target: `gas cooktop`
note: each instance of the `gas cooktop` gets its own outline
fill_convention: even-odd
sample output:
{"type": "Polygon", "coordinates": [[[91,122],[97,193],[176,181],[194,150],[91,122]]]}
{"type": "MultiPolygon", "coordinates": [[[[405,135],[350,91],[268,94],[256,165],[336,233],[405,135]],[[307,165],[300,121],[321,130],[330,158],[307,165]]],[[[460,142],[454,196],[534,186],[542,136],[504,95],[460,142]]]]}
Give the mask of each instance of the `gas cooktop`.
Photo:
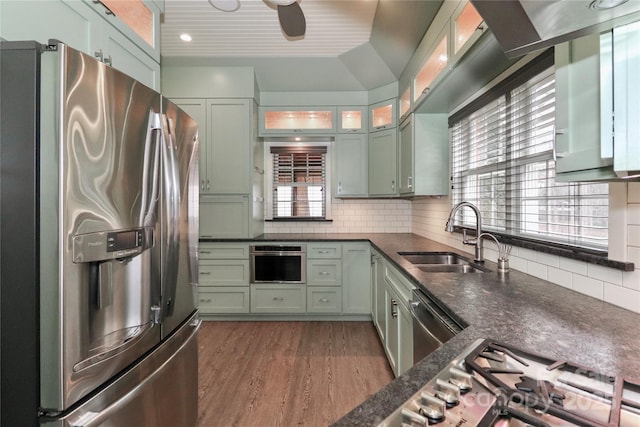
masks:
{"type": "Polygon", "coordinates": [[[609,426],[640,427],[640,382],[600,373],[588,368],[562,360],[556,360],[492,340],[478,340],[467,348],[433,379],[379,425],[384,427],[409,426],[563,426],[609,426]]]}

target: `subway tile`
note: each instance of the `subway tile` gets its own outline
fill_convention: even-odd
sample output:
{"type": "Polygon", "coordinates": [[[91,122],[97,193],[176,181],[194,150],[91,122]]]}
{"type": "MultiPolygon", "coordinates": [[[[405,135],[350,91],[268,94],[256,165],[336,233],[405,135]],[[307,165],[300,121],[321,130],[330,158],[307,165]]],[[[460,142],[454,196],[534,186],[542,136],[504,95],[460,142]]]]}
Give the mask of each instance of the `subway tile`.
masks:
{"type": "Polygon", "coordinates": [[[537,256],[538,256],[537,260],[538,262],[549,266],[558,268],[559,266],[559,262],[560,258],[559,256],[545,253],[539,252],[537,256]]]}
{"type": "Polygon", "coordinates": [[[640,313],[640,292],[605,282],[604,285],[604,301],[624,308],[635,312],[640,313]]]}
{"type": "Polygon", "coordinates": [[[623,281],[622,285],[627,288],[635,290],[640,292],[640,270],[636,270],[629,272],[623,272],[623,281]]]}
{"type": "Polygon", "coordinates": [[[530,261],[537,261],[537,257],[538,253],[535,251],[529,249],[523,248],[519,248],[518,255],[519,257],[524,258],[530,261]]]}
{"type": "Polygon", "coordinates": [[[573,274],[572,281],[572,286],[573,290],[577,291],[586,295],[591,296],[600,300],[603,300],[604,292],[603,290],[604,286],[604,282],[600,280],[595,279],[577,274],[573,274]]]}
{"type": "Polygon", "coordinates": [[[571,259],[567,258],[559,258],[559,268],[565,270],[578,274],[583,275],[587,275],[587,265],[585,262],[571,259]]]}
{"type": "Polygon", "coordinates": [[[527,273],[531,275],[539,278],[547,281],[548,275],[548,266],[537,262],[531,261],[527,261],[527,273]]]}
{"type": "Polygon", "coordinates": [[[640,248],[638,247],[628,246],[627,249],[627,255],[626,260],[635,264],[636,268],[640,267],[640,248]]]}
{"type": "Polygon", "coordinates": [[[640,247],[640,225],[627,225],[627,244],[631,246],[640,247]]]}
{"type": "Polygon", "coordinates": [[[562,286],[566,288],[572,289],[572,278],[573,276],[571,272],[557,268],[553,267],[548,267],[548,280],[558,285],[562,286]]]}
{"type": "Polygon", "coordinates": [[[627,206],[627,224],[640,225],[640,203],[629,203],[627,206]]]}
{"type": "Polygon", "coordinates": [[[618,285],[622,285],[622,271],[593,264],[588,264],[587,269],[587,275],[592,278],[600,280],[618,285]]]}

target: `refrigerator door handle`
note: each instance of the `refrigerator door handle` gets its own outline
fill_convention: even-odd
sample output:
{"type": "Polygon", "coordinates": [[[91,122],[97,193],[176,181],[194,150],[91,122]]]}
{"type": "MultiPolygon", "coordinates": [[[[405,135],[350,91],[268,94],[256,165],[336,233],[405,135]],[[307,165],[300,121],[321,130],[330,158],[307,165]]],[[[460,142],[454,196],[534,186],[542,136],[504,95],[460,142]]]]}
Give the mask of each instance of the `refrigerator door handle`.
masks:
{"type": "Polygon", "coordinates": [[[143,225],[147,227],[153,227],[157,220],[157,207],[159,188],[160,160],[161,138],[160,131],[162,128],[162,119],[161,114],[150,110],[149,116],[149,120],[145,142],[143,170],[143,183],[141,209],[143,209],[142,215],[139,217],[143,218],[143,225]]]}
{"type": "Polygon", "coordinates": [[[173,313],[177,282],[179,254],[179,226],[180,192],[179,179],[176,155],[177,149],[174,136],[174,131],[170,118],[162,114],[162,144],[164,203],[164,218],[161,226],[163,230],[164,259],[162,261],[162,282],[161,297],[162,301],[161,316],[161,321],[173,313]]]}

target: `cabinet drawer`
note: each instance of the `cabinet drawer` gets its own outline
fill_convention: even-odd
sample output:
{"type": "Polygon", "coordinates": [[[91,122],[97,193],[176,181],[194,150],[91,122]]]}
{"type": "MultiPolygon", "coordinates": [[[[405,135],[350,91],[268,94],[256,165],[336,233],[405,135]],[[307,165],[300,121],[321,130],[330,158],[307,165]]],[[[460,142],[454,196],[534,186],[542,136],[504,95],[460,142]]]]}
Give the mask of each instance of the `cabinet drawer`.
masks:
{"type": "Polygon", "coordinates": [[[198,309],[201,314],[218,314],[249,313],[249,296],[250,292],[248,286],[244,287],[218,287],[212,288],[206,287],[200,288],[199,293],[198,309]]]}
{"type": "Polygon", "coordinates": [[[199,244],[199,259],[249,259],[249,245],[247,244],[204,244],[199,244]]]}
{"type": "Polygon", "coordinates": [[[306,287],[303,285],[251,285],[251,313],[274,313],[278,314],[293,313],[304,313],[306,310],[306,287]]]}
{"type": "Polygon", "coordinates": [[[307,244],[307,259],[318,259],[329,258],[340,259],[342,256],[342,245],[339,243],[313,243],[311,244],[307,244]]]}
{"type": "Polygon", "coordinates": [[[341,286],[342,282],[342,264],[341,260],[330,259],[332,260],[309,260],[307,263],[307,285],[316,286],[341,286]]]}
{"type": "Polygon", "coordinates": [[[202,285],[212,285],[229,286],[248,285],[250,278],[249,260],[206,260],[199,263],[199,283],[202,285]]]}
{"type": "Polygon", "coordinates": [[[340,313],[342,310],[342,303],[341,288],[331,287],[309,287],[307,290],[307,313],[340,313]]]}
{"type": "Polygon", "coordinates": [[[394,268],[385,262],[385,279],[393,289],[404,301],[406,303],[411,299],[411,295],[412,291],[415,287],[412,283],[394,268]]]}

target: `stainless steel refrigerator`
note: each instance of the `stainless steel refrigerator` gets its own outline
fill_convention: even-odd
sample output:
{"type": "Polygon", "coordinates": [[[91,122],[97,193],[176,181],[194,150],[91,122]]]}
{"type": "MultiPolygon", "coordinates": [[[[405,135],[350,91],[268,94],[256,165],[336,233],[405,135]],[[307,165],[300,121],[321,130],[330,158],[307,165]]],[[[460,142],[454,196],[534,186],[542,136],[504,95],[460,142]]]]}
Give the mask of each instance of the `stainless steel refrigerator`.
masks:
{"type": "Polygon", "coordinates": [[[1,168],[0,195],[0,272],[1,364],[2,370],[0,426],[195,426],[197,421],[197,333],[199,325],[196,315],[198,208],[198,123],[161,95],[118,71],[57,41],[46,46],[33,42],[0,42],[0,158],[1,168]]]}

